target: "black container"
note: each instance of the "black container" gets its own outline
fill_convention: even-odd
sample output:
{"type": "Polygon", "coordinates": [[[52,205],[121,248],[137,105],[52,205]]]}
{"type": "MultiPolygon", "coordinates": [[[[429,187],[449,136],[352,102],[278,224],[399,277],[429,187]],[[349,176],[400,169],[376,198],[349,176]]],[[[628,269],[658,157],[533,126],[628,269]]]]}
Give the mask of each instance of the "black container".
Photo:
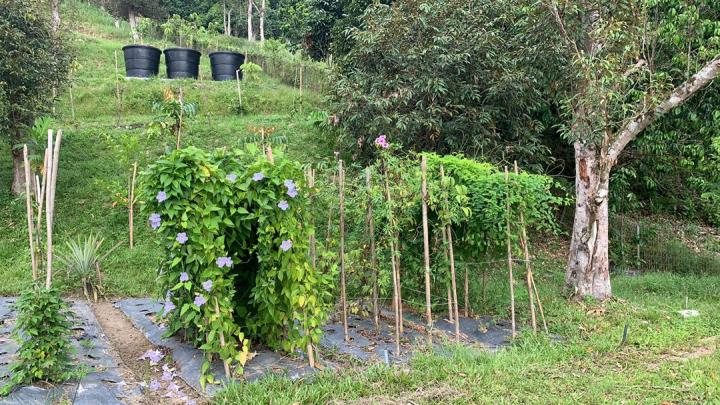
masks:
{"type": "Polygon", "coordinates": [[[170,48],[164,50],[168,78],[172,79],[181,78],[192,78],[197,79],[199,71],[199,65],[201,53],[197,50],[186,48],[170,48]]]}
{"type": "Polygon", "coordinates": [[[124,55],[126,74],[127,77],[135,77],[146,78],[158,75],[161,50],[151,46],[141,45],[127,45],[122,48],[124,55]]]}
{"type": "MultiPolygon", "coordinates": [[[[236,80],[236,72],[245,61],[245,56],[241,53],[226,51],[217,51],[209,54],[211,66],[212,76],[213,80],[217,81],[230,80],[236,80]]],[[[238,73],[241,80],[242,78],[242,70],[238,73]]]]}

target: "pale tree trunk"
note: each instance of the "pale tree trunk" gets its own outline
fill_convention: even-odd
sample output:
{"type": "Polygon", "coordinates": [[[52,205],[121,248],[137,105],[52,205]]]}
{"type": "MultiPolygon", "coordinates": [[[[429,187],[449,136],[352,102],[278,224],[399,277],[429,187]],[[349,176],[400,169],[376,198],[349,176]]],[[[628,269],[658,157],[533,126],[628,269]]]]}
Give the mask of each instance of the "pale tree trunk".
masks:
{"type": "Polygon", "coordinates": [[[138,23],[137,22],[137,15],[133,7],[131,5],[128,9],[128,21],[130,26],[133,39],[133,41],[139,41],[139,34],[137,28],[138,23]]]}
{"type": "Polygon", "coordinates": [[[11,189],[12,194],[17,196],[22,194],[24,192],[25,186],[24,162],[23,159],[22,150],[15,148],[12,150],[13,168],[13,179],[11,189]]]}
{"type": "Polygon", "coordinates": [[[576,175],[575,185],[576,193],[576,207],[569,258],[566,273],[566,284],[573,296],[579,297],[590,296],[600,299],[605,299],[612,296],[609,274],[608,249],[608,204],[609,170],[604,169],[605,165],[601,164],[601,157],[596,147],[576,142],[575,147],[576,175]]]}
{"type": "Polygon", "coordinates": [[[259,29],[260,41],[263,42],[265,41],[264,25],[266,6],[266,0],[262,0],[260,11],[259,25],[259,29]]]}
{"type": "Polygon", "coordinates": [[[224,30],[224,34],[227,36],[231,36],[231,15],[232,9],[226,7],[226,3],[224,1],[223,4],[223,8],[224,30]]]}
{"type": "Polygon", "coordinates": [[[253,14],[253,0],[248,0],[247,21],[247,35],[248,41],[253,41],[254,39],[252,20],[253,14]]]}
{"type": "MultiPolygon", "coordinates": [[[[652,123],[672,109],[682,105],[696,93],[709,84],[720,74],[720,55],[718,55],[693,76],[676,88],[652,110],[644,111],[638,107],[639,113],[627,123],[602,146],[589,145],[579,142],[575,142],[576,178],[576,208],[571,245],[566,274],[566,287],[578,298],[589,296],[599,299],[605,299],[612,296],[609,273],[608,208],[610,172],[624,148],[652,123]]],[[[578,114],[587,114],[592,112],[581,112],[578,114]]]]}
{"type": "Polygon", "coordinates": [[[60,0],[51,0],[51,12],[52,16],[51,20],[53,33],[57,33],[60,27],[61,20],[60,17],[60,0]]]}

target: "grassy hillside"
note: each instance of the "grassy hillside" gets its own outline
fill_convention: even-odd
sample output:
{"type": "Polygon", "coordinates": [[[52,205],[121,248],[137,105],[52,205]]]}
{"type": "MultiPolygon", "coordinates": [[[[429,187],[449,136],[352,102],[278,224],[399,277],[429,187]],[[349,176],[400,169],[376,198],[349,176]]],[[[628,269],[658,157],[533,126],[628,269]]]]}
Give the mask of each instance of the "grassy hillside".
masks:
{"type": "MultiPolygon", "coordinates": [[[[74,27],[77,60],[73,75],[72,100],[70,90],[60,94],[56,106],[55,127],[64,129],[57,191],[56,246],[61,252],[67,240],[92,233],[105,237],[107,247],[128,238],[127,211],[124,207],[131,163],[116,146],[124,140],[136,141],[141,145],[140,168],[175,142],[170,138],[148,140],[144,134],[145,126],[157,117],[152,108],[154,102],[161,100],[166,90],[177,92],[182,88],[186,101],[198,103],[198,116],[188,121],[182,140],[183,146],[192,145],[203,148],[237,147],[249,136],[255,136],[253,128],[272,127],[275,135],[282,136],[288,154],[304,161],[331,154],[331,145],[326,145],[307,116],[322,107],[320,95],[287,86],[262,73],[258,81],[242,84],[244,114],[237,114],[238,98],[236,82],[214,82],[210,80],[209,60],[205,54],[201,60],[201,79],[172,81],[159,78],[147,80],[115,80],[115,54],[117,50],[120,76],[125,76],[121,49],[129,35],[126,24],[116,30],[111,16],[96,8],[74,1],[67,4],[67,19],[74,27]],[[121,102],[116,99],[116,85],[120,88],[121,102]]],[[[29,277],[29,257],[27,249],[24,201],[10,196],[11,165],[9,145],[3,143],[0,147],[0,263],[4,281],[0,287],[0,295],[17,294],[29,277]]],[[[112,295],[148,295],[152,293],[157,250],[150,239],[142,215],[136,215],[137,248],[130,250],[125,243],[105,264],[108,293],[112,295]]],[[[149,42],[160,48],[169,44],[149,42]]],[[[164,61],[161,60],[161,77],[164,76],[164,61]]]]}

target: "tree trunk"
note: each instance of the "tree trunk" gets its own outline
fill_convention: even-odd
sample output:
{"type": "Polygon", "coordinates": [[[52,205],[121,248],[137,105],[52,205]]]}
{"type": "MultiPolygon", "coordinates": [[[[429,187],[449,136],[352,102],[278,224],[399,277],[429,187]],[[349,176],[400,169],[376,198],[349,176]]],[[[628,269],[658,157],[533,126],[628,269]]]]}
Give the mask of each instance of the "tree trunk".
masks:
{"type": "Polygon", "coordinates": [[[60,0],[51,0],[51,12],[52,16],[51,20],[53,33],[57,33],[60,27],[61,20],[60,17],[60,0]]]}
{"type": "Polygon", "coordinates": [[[576,173],[576,207],[570,252],[566,274],[566,287],[573,296],[580,298],[587,296],[591,296],[597,299],[606,299],[612,296],[609,272],[608,247],[608,199],[610,167],[604,161],[597,147],[576,142],[575,147],[576,173]]]}
{"type": "Polygon", "coordinates": [[[12,194],[17,196],[22,194],[25,189],[25,183],[24,164],[22,152],[22,149],[16,148],[12,149],[13,169],[13,179],[11,187],[12,194]]]}
{"type": "Polygon", "coordinates": [[[133,7],[129,5],[128,10],[128,21],[130,26],[133,39],[135,42],[139,41],[139,34],[137,28],[137,15],[133,7]]]}
{"type": "Polygon", "coordinates": [[[253,41],[254,39],[252,20],[253,14],[253,0],[248,0],[247,22],[247,29],[248,41],[253,41]]]}
{"type": "Polygon", "coordinates": [[[259,28],[260,42],[264,42],[265,38],[264,27],[264,23],[266,7],[266,1],[262,0],[260,11],[259,28]]]}

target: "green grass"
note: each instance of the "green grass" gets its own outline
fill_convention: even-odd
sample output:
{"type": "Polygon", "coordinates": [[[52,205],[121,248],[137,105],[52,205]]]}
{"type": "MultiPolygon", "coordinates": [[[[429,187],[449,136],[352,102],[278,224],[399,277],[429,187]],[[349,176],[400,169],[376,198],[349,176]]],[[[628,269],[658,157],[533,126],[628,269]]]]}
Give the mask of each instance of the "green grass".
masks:
{"type": "MultiPolygon", "coordinates": [[[[332,402],[387,403],[651,403],[703,403],[720,401],[720,353],[716,352],[695,358],[694,352],[701,347],[713,348],[717,344],[704,339],[720,334],[720,316],[715,291],[720,282],[719,277],[676,276],[656,273],[634,278],[614,277],[616,300],[603,304],[592,303],[572,304],[561,298],[555,284],[541,284],[551,331],[562,335],[562,341],[554,342],[525,330],[512,346],[495,354],[465,347],[449,346],[446,353],[418,353],[407,366],[388,367],[382,366],[320,373],[307,381],[294,382],[282,377],[269,378],[255,383],[233,384],[215,399],[217,404],[271,403],[276,404],[318,404],[332,402]],[[702,313],[700,318],[682,319],[675,311],[682,309],[686,295],[690,296],[690,306],[702,313]],[[619,346],[625,323],[629,329],[626,345],[619,346]]],[[[557,263],[553,270],[546,270],[546,276],[552,279],[562,279],[561,265],[557,263]]]]}
{"type": "MultiPolygon", "coordinates": [[[[255,135],[254,128],[271,127],[287,141],[277,147],[286,149],[289,155],[306,163],[321,156],[332,156],[332,143],[318,136],[319,132],[307,118],[309,113],[323,108],[321,96],[284,85],[263,73],[257,82],[242,84],[244,114],[236,113],[238,101],[236,82],[211,82],[209,62],[205,56],[201,60],[201,80],[119,80],[122,99],[120,114],[116,95],[115,50],[118,54],[120,76],[125,75],[121,48],[130,36],[125,24],[116,31],[112,18],[98,9],[79,1],[72,1],[67,4],[69,19],[76,30],[77,61],[73,76],[73,96],[75,117],[73,121],[69,90],[62,92],[56,105],[56,127],[64,129],[56,198],[55,240],[56,252],[62,252],[66,241],[92,232],[104,238],[108,247],[128,238],[128,212],[122,199],[126,198],[130,174],[130,164],[114,146],[119,138],[130,135],[141,141],[140,169],[175,143],[172,137],[145,142],[144,126],[157,118],[151,106],[161,98],[168,87],[177,93],[182,86],[185,101],[199,103],[198,115],[188,121],[182,139],[182,146],[191,145],[208,149],[238,147],[245,143],[244,139],[255,135]]],[[[2,143],[0,147],[0,265],[3,277],[0,295],[17,295],[30,278],[24,201],[9,194],[12,166],[8,144],[2,143]]],[[[112,254],[103,267],[106,277],[106,291],[111,296],[146,296],[154,294],[154,276],[160,253],[138,208],[136,216],[136,247],[131,250],[126,243],[112,254]]],[[[70,292],[77,293],[77,287],[68,283],[61,269],[56,269],[57,281],[70,292]]],[[[161,48],[167,44],[155,42],[161,48]]]]}

